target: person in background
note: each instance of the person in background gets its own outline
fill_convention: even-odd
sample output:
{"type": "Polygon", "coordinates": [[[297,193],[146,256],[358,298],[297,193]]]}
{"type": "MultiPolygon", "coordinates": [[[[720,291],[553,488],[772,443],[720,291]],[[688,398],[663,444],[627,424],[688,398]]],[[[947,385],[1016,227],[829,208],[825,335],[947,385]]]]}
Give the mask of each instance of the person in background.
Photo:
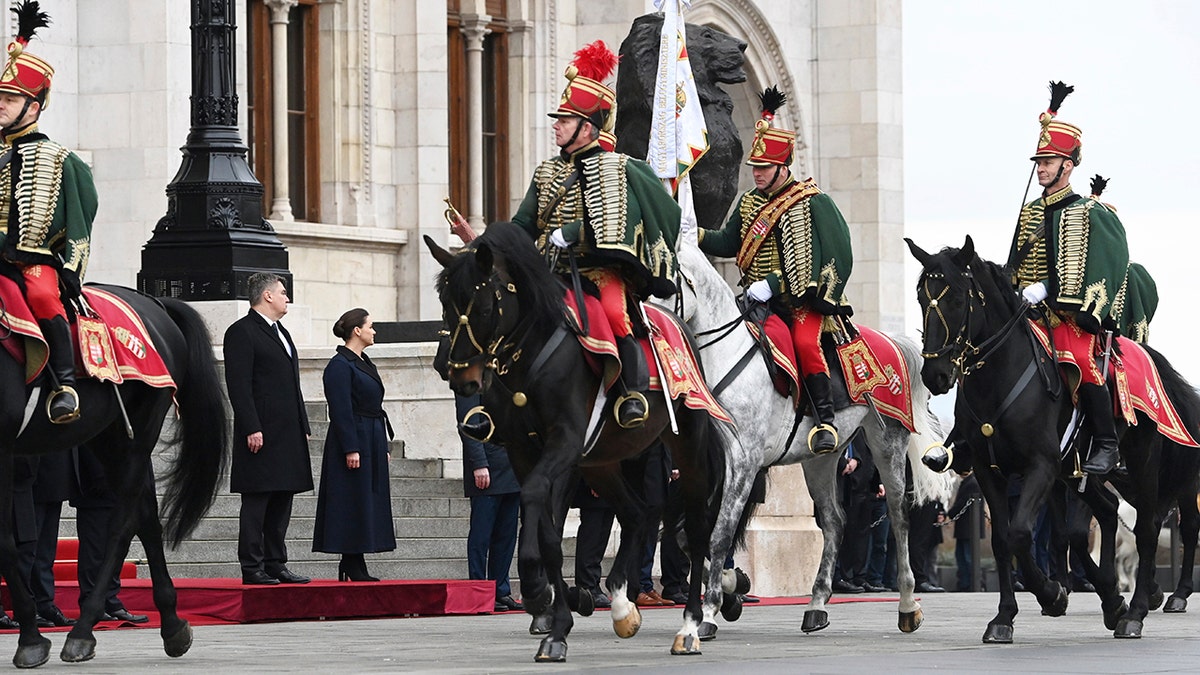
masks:
{"type": "Polygon", "coordinates": [[[375,333],[370,315],[365,309],[355,308],[344,313],[333,325],[333,334],[344,341],[326,367],[323,374],[324,394],[328,404],[330,425],[324,448],[313,540],[313,551],[341,554],[338,571],[339,581],[379,581],[367,571],[364,554],[395,550],[396,542],[392,518],[389,465],[391,457],[388,448],[391,430],[383,405],[385,390],[377,368],[364,351],[374,343],[375,333]]]}

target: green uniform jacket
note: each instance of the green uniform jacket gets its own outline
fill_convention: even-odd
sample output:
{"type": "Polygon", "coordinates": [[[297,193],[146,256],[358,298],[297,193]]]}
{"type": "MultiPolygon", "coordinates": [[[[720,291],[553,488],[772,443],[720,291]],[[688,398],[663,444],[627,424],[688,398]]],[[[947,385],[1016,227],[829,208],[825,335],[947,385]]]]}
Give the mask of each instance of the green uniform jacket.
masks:
{"type": "Polygon", "coordinates": [[[844,296],[845,285],[852,271],[853,257],[850,233],[844,218],[831,198],[819,190],[811,179],[802,183],[791,180],[773,194],[768,195],[756,189],[743,193],[726,225],[720,230],[701,230],[699,245],[704,252],[718,257],[735,257],[742,248],[744,240],[760,213],[775,200],[796,197],[796,191],[807,192],[780,215],[752,260],[739,260],[743,288],[764,278],[770,285],[773,293],[785,305],[797,306],[807,304],[823,314],[852,315],[852,309],[844,296]]]}
{"type": "MultiPolygon", "coordinates": [[[[616,268],[633,286],[632,290],[641,297],[651,294],[666,298],[674,293],[677,268],[676,247],[680,222],[680,208],[646,163],[623,154],[603,151],[594,143],[567,158],[556,156],[541,163],[536,169],[527,193],[512,220],[528,232],[542,249],[546,247],[548,234],[562,227],[564,238],[575,243],[581,268],[616,268]]],[[[560,271],[565,271],[565,257],[560,263],[560,271]]]]}
{"type": "Polygon", "coordinates": [[[1013,285],[1019,289],[1040,281],[1046,283],[1048,291],[1047,303],[1054,309],[1073,314],[1079,326],[1091,332],[1098,332],[1103,321],[1113,311],[1113,304],[1124,281],[1128,264],[1128,252],[1125,231],[1117,215],[1096,199],[1080,197],[1068,186],[1053,194],[1036,199],[1022,208],[1010,250],[1008,266],[1013,272],[1013,285]]]}
{"type": "Polygon", "coordinates": [[[1152,277],[1142,265],[1132,262],[1128,265],[1126,277],[1113,307],[1112,316],[1118,333],[1141,344],[1148,341],[1148,327],[1156,311],[1159,300],[1156,283],[1152,277]]]}

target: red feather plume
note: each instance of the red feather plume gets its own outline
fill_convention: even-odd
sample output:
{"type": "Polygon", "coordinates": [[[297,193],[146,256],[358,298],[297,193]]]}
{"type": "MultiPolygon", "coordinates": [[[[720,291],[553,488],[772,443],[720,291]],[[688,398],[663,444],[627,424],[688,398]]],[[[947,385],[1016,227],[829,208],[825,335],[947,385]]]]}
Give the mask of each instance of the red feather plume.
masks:
{"type": "Polygon", "coordinates": [[[581,76],[603,83],[611,77],[618,64],[618,57],[601,39],[586,45],[576,52],[573,64],[581,76]]]}

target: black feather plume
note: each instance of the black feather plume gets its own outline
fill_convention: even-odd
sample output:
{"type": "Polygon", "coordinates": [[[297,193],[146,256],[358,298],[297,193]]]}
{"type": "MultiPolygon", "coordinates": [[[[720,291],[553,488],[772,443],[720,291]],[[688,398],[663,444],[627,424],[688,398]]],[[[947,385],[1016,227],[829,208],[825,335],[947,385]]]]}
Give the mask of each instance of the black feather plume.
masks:
{"type": "Polygon", "coordinates": [[[783,92],[779,90],[777,86],[773,85],[759,94],[762,112],[764,117],[769,115],[774,116],[777,110],[787,102],[787,95],[783,92]]]}
{"type": "Polygon", "coordinates": [[[41,10],[38,0],[24,0],[14,6],[11,11],[16,15],[18,29],[16,38],[23,43],[27,43],[34,37],[36,30],[50,25],[50,17],[41,10]]]}
{"type": "Polygon", "coordinates": [[[1105,190],[1109,180],[1104,178],[1101,175],[1097,174],[1091,179],[1090,187],[1091,185],[1091,195],[1098,198],[1103,192],[1105,190]]]}
{"type": "Polygon", "coordinates": [[[1067,96],[1074,91],[1074,87],[1066,84],[1060,81],[1050,81],[1049,86],[1051,94],[1050,102],[1048,110],[1051,114],[1056,115],[1059,108],[1067,96]]]}

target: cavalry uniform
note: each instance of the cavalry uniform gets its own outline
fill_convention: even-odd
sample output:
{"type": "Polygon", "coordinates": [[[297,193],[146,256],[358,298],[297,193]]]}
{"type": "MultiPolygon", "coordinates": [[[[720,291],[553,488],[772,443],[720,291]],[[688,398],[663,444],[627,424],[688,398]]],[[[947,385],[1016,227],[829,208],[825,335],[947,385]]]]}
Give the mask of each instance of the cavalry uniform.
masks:
{"type": "MultiPolygon", "coordinates": [[[[853,312],[843,293],[852,269],[853,259],[849,228],[833,200],[819,189],[811,178],[802,182],[789,176],[784,184],[768,194],[756,188],[743,194],[727,223],[721,230],[699,230],[699,246],[706,254],[734,258],[742,273],[741,286],[746,287],[763,280],[771,287],[771,307],[789,325],[799,366],[819,422],[832,428],[834,413],[830,391],[829,368],[822,353],[820,341],[823,326],[830,315],[850,316],[853,312]]],[[[747,164],[753,166],[776,166],[782,171],[791,165],[796,133],[770,126],[776,109],[785,99],[772,106],[773,88],[761,95],[764,106],[763,119],[756,124],[756,135],[747,164]]]]}
{"type": "MultiPolygon", "coordinates": [[[[50,349],[48,369],[56,388],[47,399],[47,412],[52,422],[61,423],[71,422],[79,416],[78,397],[74,390],[75,364],[69,328],[60,292],[60,280],[70,296],[78,296],[89,257],[91,227],[97,208],[97,196],[90,169],[79,157],[38,131],[36,120],[23,116],[1,131],[5,147],[0,170],[0,217],[5,225],[0,230],[0,257],[21,272],[26,298],[50,349]]],[[[18,37],[8,45],[9,60],[0,78],[0,91],[26,96],[26,110],[35,102],[45,110],[54,70],[47,62],[23,50],[36,29],[49,24],[36,2],[26,2],[18,7],[18,37]]]]}
{"type": "MultiPolygon", "coordinates": [[[[1104,327],[1135,342],[1145,344],[1148,339],[1148,327],[1156,311],[1159,300],[1156,283],[1144,266],[1130,261],[1122,284],[1112,304],[1112,310],[1104,327]]],[[[1091,197],[1098,200],[1106,187],[1109,181],[1098,174],[1091,179],[1091,197]]],[[[1104,206],[1114,213],[1118,210],[1112,204],[1105,202],[1104,206]]]]}
{"type": "MultiPolygon", "coordinates": [[[[1059,362],[1073,366],[1071,372],[1078,373],[1078,399],[1093,434],[1093,458],[1107,453],[1115,466],[1117,446],[1111,399],[1097,360],[1100,351],[1097,336],[1113,311],[1129,265],[1125,230],[1115,212],[1095,198],[1078,196],[1069,185],[1031,201],[1022,208],[1007,260],[1015,289],[1021,290],[1036,284],[1044,284],[1047,292],[1046,303],[1053,312],[1050,325],[1059,362]]],[[[1056,120],[1057,106],[1071,89],[1066,87],[1064,93],[1052,95],[1051,106],[1040,118],[1042,130],[1033,160],[1061,157],[1078,165],[1081,157],[1081,130],[1076,126],[1056,120]]],[[[1091,473],[1104,473],[1112,469],[1091,459],[1083,468],[1091,473]]],[[[1052,92],[1063,86],[1059,83],[1051,83],[1052,92]]]]}
{"type": "MultiPolygon", "coordinates": [[[[674,293],[677,268],[675,249],[681,210],[646,163],[611,150],[616,141],[611,133],[616,95],[600,81],[609,77],[617,59],[599,42],[580,51],[566,74],[569,82],[552,117],[577,117],[589,122],[602,132],[600,138],[570,153],[564,152],[541,163],[535,170],[527,193],[512,220],[530,234],[541,248],[553,245],[548,240],[555,229],[574,246],[580,272],[597,286],[606,317],[617,338],[624,392],[615,405],[618,423],[628,428],[642,425],[648,410],[643,392],[650,388],[644,353],[633,335],[628,304],[652,294],[665,298],[674,293]],[[595,65],[596,50],[601,50],[600,62],[611,58],[611,66],[595,65]]],[[[557,270],[562,274],[571,271],[565,255],[559,260],[557,270]]]]}

